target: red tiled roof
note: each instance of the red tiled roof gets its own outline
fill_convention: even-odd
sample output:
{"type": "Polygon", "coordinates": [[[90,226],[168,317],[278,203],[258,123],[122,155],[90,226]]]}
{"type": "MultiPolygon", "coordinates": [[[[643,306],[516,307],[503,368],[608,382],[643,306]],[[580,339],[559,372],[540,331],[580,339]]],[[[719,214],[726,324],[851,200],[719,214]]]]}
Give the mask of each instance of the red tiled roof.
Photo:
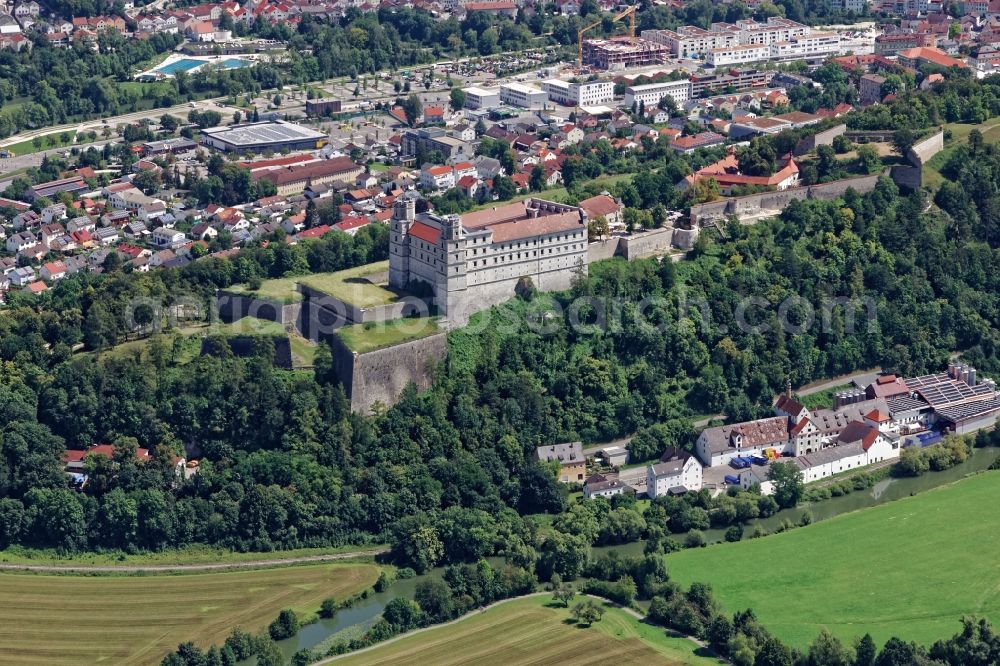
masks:
{"type": "Polygon", "coordinates": [[[488,225],[492,232],[494,243],[505,242],[517,239],[545,235],[582,228],[580,216],[575,210],[568,212],[534,218],[520,219],[488,225]]]}
{"type": "Polygon", "coordinates": [[[607,216],[617,212],[622,208],[612,196],[602,194],[580,201],[578,205],[585,210],[590,217],[607,216]]]}
{"type": "Polygon", "coordinates": [[[440,231],[422,222],[417,221],[413,224],[409,230],[409,234],[417,238],[433,245],[435,245],[439,242],[440,236],[440,231]]]}
{"type": "Polygon", "coordinates": [[[358,216],[346,219],[339,222],[334,225],[335,228],[342,231],[347,231],[365,226],[370,223],[369,219],[364,216],[358,216]]]}
{"type": "Polygon", "coordinates": [[[331,225],[318,225],[320,226],[305,230],[297,234],[296,238],[300,239],[309,239],[320,238],[332,230],[331,225]]]}
{"type": "Polygon", "coordinates": [[[962,61],[949,56],[939,49],[928,47],[918,47],[899,52],[898,57],[913,60],[923,60],[946,68],[954,66],[961,68],[965,68],[966,64],[962,61]]]}

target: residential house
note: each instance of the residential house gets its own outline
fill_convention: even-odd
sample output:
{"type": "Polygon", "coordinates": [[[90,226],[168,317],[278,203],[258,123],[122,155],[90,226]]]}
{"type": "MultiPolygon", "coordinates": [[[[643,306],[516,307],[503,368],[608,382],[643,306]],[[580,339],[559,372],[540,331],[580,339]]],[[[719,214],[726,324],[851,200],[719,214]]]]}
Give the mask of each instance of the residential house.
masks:
{"type": "Polygon", "coordinates": [[[584,497],[588,499],[595,497],[600,497],[609,498],[632,490],[628,485],[618,479],[616,475],[609,477],[598,473],[587,478],[584,483],[583,490],[584,497]]]}
{"type": "Polygon", "coordinates": [[[538,447],[535,452],[539,461],[544,463],[553,462],[558,462],[560,466],[558,480],[563,483],[581,483],[585,480],[586,470],[586,459],[584,455],[581,442],[572,442],[554,445],[538,447]]]}
{"type": "Polygon", "coordinates": [[[67,274],[67,266],[61,261],[54,261],[43,264],[40,271],[41,278],[44,280],[55,281],[64,278],[67,274]]]}
{"type": "Polygon", "coordinates": [[[699,491],[702,486],[703,467],[697,458],[677,448],[671,447],[664,453],[659,462],[648,466],[647,471],[646,491],[649,498],[654,498],[669,494],[680,494],[691,491],[699,491]]]}

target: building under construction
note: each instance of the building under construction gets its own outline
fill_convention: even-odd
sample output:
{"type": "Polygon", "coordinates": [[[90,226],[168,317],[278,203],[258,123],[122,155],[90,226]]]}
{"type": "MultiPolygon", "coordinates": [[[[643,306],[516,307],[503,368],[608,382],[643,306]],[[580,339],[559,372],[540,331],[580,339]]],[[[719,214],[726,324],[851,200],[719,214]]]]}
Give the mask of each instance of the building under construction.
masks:
{"type": "Polygon", "coordinates": [[[585,40],[582,45],[582,63],[598,69],[611,70],[617,70],[648,65],[662,64],[669,56],[669,49],[665,45],[634,37],[615,37],[607,39],[597,39],[585,40]]]}

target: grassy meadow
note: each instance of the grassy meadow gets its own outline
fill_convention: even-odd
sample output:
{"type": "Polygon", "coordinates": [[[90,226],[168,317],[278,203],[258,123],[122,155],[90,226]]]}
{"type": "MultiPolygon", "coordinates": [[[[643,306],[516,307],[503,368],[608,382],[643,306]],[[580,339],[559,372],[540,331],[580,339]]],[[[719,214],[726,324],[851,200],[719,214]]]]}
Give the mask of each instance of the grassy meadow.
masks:
{"type": "Polygon", "coordinates": [[[578,625],[569,617],[569,611],[561,606],[555,607],[549,594],[508,601],[481,612],[475,612],[451,624],[412,634],[373,649],[333,660],[339,666],[387,666],[399,664],[432,664],[436,666],[464,666],[470,664],[502,664],[506,666],[553,666],[572,663],[576,666],[615,664],[620,666],[683,665],[721,664],[718,660],[696,654],[697,647],[687,639],[668,636],[662,629],[645,624],[622,610],[608,605],[603,619],[589,627],[578,625]]]}
{"type": "Polygon", "coordinates": [[[373,585],[380,569],[370,564],[321,564],[257,570],[175,575],[103,576],[47,575],[20,573],[0,573],[0,665],[37,666],[72,666],[101,663],[123,666],[156,665],[180,643],[191,640],[203,646],[222,642],[235,625],[254,632],[264,629],[284,607],[305,613],[316,613],[322,600],[328,597],[343,599],[373,585]]]}
{"type": "Polygon", "coordinates": [[[824,627],[847,643],[869,631],[879,646],[892,636],[928,644],[959,631],[961,616],[971,614],[988,617],[994,624],[1000,621],[1000,563],[995,556],[1000,545],[1000,515],[992,509],[1000,502],[1000,471],[986,473],[881,506],[839,516],[812,525],[763,538],[682,551],[666,557],[671,578],[685,585],[698,581],[709,583],[727,612],[751,607],[763,624],[782,639],[798,647],[806,647],[824,627]]]}

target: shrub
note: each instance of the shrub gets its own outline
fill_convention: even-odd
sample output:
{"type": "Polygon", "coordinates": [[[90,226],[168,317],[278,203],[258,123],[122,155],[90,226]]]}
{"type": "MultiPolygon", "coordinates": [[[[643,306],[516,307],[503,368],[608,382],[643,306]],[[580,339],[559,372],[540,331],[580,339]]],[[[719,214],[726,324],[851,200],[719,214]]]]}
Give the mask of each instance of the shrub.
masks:
{"type": "Polygon", "coordinates": [[[321,618],[329,619],[335,617],[338,609],[338,606],[334,598],[330,597],[323,600],[321,603],[319,614],[321,618]]]}
{"type": "Polygon", "coordinates": [[[278,616],[268,627],[268,632],[271,638],[276,641],[292,637],[297,633],[300,627],[299,621],[293,610],[285,609],[280,612],[278,616]]]}

